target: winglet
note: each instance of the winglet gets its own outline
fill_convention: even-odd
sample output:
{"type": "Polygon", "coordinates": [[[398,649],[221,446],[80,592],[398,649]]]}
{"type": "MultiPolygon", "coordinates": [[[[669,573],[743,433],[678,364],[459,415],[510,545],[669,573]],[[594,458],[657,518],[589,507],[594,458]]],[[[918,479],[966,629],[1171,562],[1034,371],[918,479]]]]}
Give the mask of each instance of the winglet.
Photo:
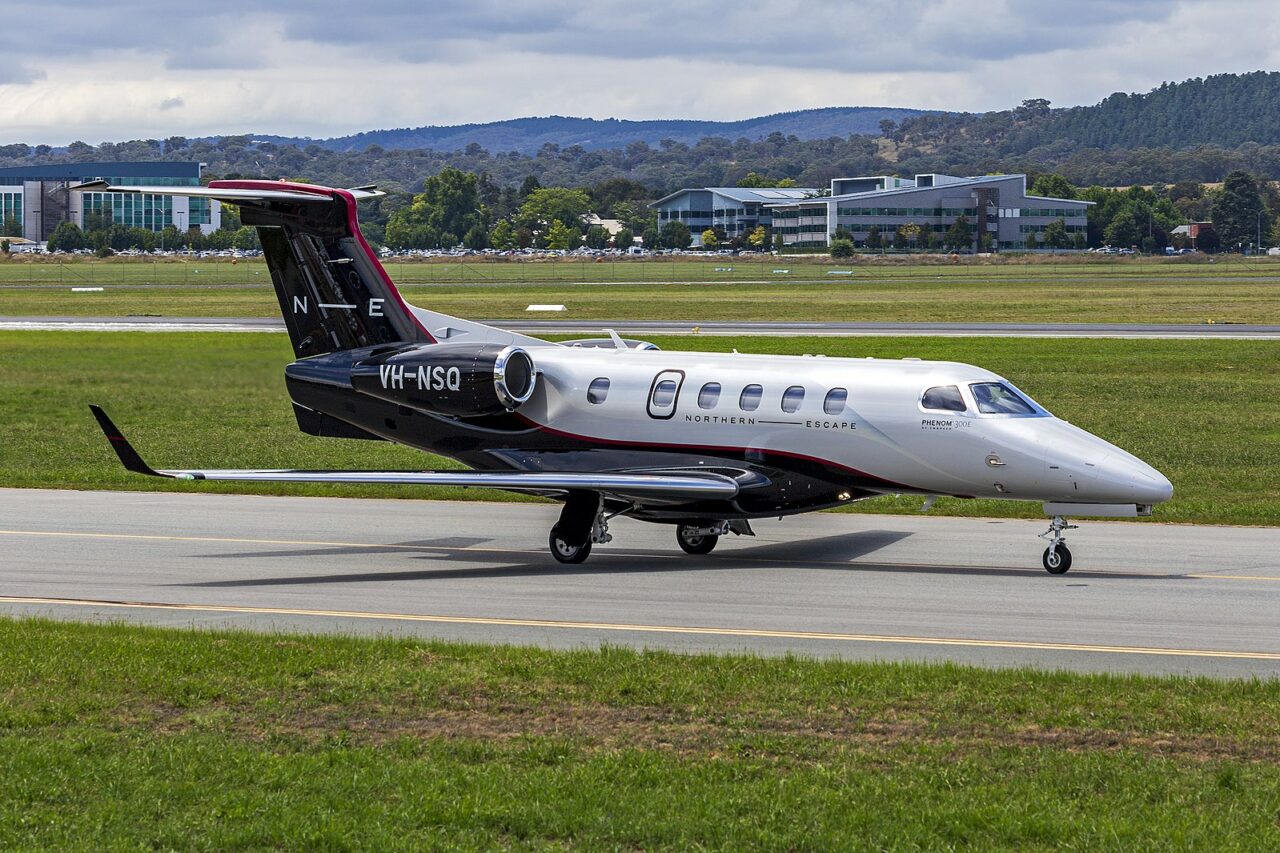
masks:
{"type": "Polygon", "coordinates": [[[102,408],[96,405],[90,404],[90,409],[124,467],[131,472],[152,476],[162,477],[167,475],[161,474],[150,467],[140,456],[107,415],[102,408]]]}

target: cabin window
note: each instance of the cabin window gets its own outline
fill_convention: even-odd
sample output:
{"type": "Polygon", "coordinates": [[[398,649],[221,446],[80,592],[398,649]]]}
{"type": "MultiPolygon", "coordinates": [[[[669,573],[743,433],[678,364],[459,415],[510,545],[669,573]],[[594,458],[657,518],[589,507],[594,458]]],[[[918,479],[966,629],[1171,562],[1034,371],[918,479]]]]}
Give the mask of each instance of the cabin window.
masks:
{"type": "Polygon", "coordinates": [[[805,394],[805,389],[801,386],[791,386],[784,392],[781,403],[782,410],[787,413],[794,413],[799,409],[803,401],[805,394]]]}
{"type": "Polygon", "coordinates": [[[652,406],[659,408],[665,408],[671,405],[674,401],[677,390],[677,382],[669,379],[658,382],[654,389],[652,396],[652,406]]]}
{"type": "Polygon", "coordinates": [[[741,393],[739,404],[741,410],[749,412],[756,411],[759,407],[761,402],[763,390],[761,385],[757,384],[746,385],[741,393]]]}
{"type": "Polygon", "coordinates": [[[1036,408],[1006,384],[994,383],[979,383],[970,385],[979,413],[990,414],[1031,415],[1037,414],[1036,408]]]}
{"type": "Polygon", "coordinates": [[[962,412],[966,411],[967,407],[958,387],[953,385],[931,387],[922,394],[921,405],[927,409],[962,412]]]}
{"type": "Polygon", "coordinates": [[[587,399],[589,403],[595,405],[602,404],[606,400],[610,387],[610,380],[604,377],[600,377],[593,380],[590,384],[587,391],[587,399]]]}
{"type": "Polygon", "coordinates": [[[834,388],[829,391],[825,397],[823,407],[825,413],[829,415],[838,415],[843,412],[847,399],[848,394],[847,389],[841,388],[834,388]]]}
{"type": "Polygon", "coordinates": [[[698,406],[703,409],[711,409],[716,406],[721,392],[721,383],[710,382],[703,385],[697,398],[698,406]]]}

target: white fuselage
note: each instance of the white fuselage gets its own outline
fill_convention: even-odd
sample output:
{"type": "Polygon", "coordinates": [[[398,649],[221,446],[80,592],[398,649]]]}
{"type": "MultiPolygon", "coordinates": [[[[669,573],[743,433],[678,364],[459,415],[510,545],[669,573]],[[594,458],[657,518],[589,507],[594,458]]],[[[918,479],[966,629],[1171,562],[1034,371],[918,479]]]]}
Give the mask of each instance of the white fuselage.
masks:
{"type": "Polygon", "coordinates": [[[1172,489],[1166,478],[1138,458],[1036,407],[1032,414],[989,414],[979,411],[972,387],[976,383],[1009,383],[989,371],[957,362],[752,355],[675,351],[584,349],[548,345],[528,348],[541,375],[536,393],[520,410],[521,416],[545,428],[586,439],[659,448],[753,450],[823,462],[885,481],[884,491],[906,491],[957,496],[1088,503],[1154,504],[1169,499],[1172,489]],[[921,398],[925,390],[938,387],[958,388],[965,411],[930,409],[921,398]]]}

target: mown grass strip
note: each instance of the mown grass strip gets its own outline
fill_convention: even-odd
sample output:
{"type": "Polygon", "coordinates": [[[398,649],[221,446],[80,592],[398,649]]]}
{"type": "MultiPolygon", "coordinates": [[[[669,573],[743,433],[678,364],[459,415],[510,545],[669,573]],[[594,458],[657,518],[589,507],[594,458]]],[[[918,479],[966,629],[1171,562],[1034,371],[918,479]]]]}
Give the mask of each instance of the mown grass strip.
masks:
{"type": "Polygon", "coordinates": [[[980,670],[947,665],[874,664],[726,656],[691,656],[617,649],[554,651],[399,640],[180,631],[0,619],[0,846],[7,848],[238,847],[419,849],[424,846],[838,849],[885,848],[1274,849],[1280,842],[1280,683],[980,670]]]}
{"type": "MultiPolygon", "coordinates": [[[[151,463],[160,466],[350,468],[421,468],[450,466],[449,461],[385,443],[313,438],[298,432],[283,384],[283,368],[292,358],[285,336],[135,333],[0,332],[0,485],[26,487],[205,490],[247,493],[484,499],[519,499],[486,490],[263,484],[191,484],[137,477],[121,469],[86,409],[89,402],[104,404],[151,463]]],[[[657,339],[665,348],[825,354],[834,356],[917,357],[972,362],[1004,374],[1055,413],[1144,458],[1172,479],[1175,499],[1157,509],[1156,520],[1246,524],[1280,524],[1280,401],[1273,388],[1280,361],[1280,341],[1216,341],[863,338],[749,338],[657,339]]],[[[942,499],[934,513],[1038,517],[1039,504],[942,499]]],[[[878,512],[919,510],[919,499],[880,498],[854,507],[878,512]]]]}
{"type": "MultiPolygon", "coordinates": [[[[530,303],[564,303],[576,319],[631,319],[765,321],[810,320],[952,322],[1049,322],[1280,323],[1279,262],[1226,260],[1216,263],[1122,262],[1062,263],[1047,258],[1033,263],[1003,262],[997,264],[853,263],[853,276],[832,281],[829,265],[807,261],[792,265],[790,276],[772,276],[774,261],[731,264],[733,273],[716,272],[713,263],[690,260],[594,263],[581,261],[492,263],[475,261],[387,264],[390,273],[413,303],[472,318],[521,317],[530,303]]],[[[0,315],[50,315],[278,316],[278,307],[263,263],[187,262],[30,263],[0,261],[0,315]],[[71,286],[103,286],[102,292],[70,293],[71,286]]]]}

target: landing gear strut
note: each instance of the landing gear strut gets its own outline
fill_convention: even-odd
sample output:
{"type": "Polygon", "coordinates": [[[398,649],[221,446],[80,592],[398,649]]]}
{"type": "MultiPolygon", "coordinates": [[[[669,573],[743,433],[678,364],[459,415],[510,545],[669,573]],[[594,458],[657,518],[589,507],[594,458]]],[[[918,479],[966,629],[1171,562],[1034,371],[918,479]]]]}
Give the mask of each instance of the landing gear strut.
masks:
{"type": "Polygon", "coordinates": [[[1070,569],[1072,562],[1072,556],[1070,550],[1066,547],[1063,531],[1077,528],[1079,526],[1070,524],[1062,516],[1054,515],[1050,522],[1049,530],[1039,536],[1050,543],[1042,555],[1042,566],[1051,574],[1064,574],[1070,569]]]}
{"type": "Polygon", "coordinates": [[[596,492],[571,492],[566,501],[559,520],[551,529],[549,537],[549,547],[554,558],[562,564],[581,564],[590,555],[593,544],[602,544],[613,540],[608,531],[608,518],[605,514],[603,497],[596,492]]]}
{"type": "Polygon", "coordinates": [[[677,526],[676,533],[677,541],[682,550],[689,554],[696,555],[704,555],[710,553],[716,546],[720,536],[730,531],[729,522],[722,522],[707,524],[681,524],[677,526]]]}

